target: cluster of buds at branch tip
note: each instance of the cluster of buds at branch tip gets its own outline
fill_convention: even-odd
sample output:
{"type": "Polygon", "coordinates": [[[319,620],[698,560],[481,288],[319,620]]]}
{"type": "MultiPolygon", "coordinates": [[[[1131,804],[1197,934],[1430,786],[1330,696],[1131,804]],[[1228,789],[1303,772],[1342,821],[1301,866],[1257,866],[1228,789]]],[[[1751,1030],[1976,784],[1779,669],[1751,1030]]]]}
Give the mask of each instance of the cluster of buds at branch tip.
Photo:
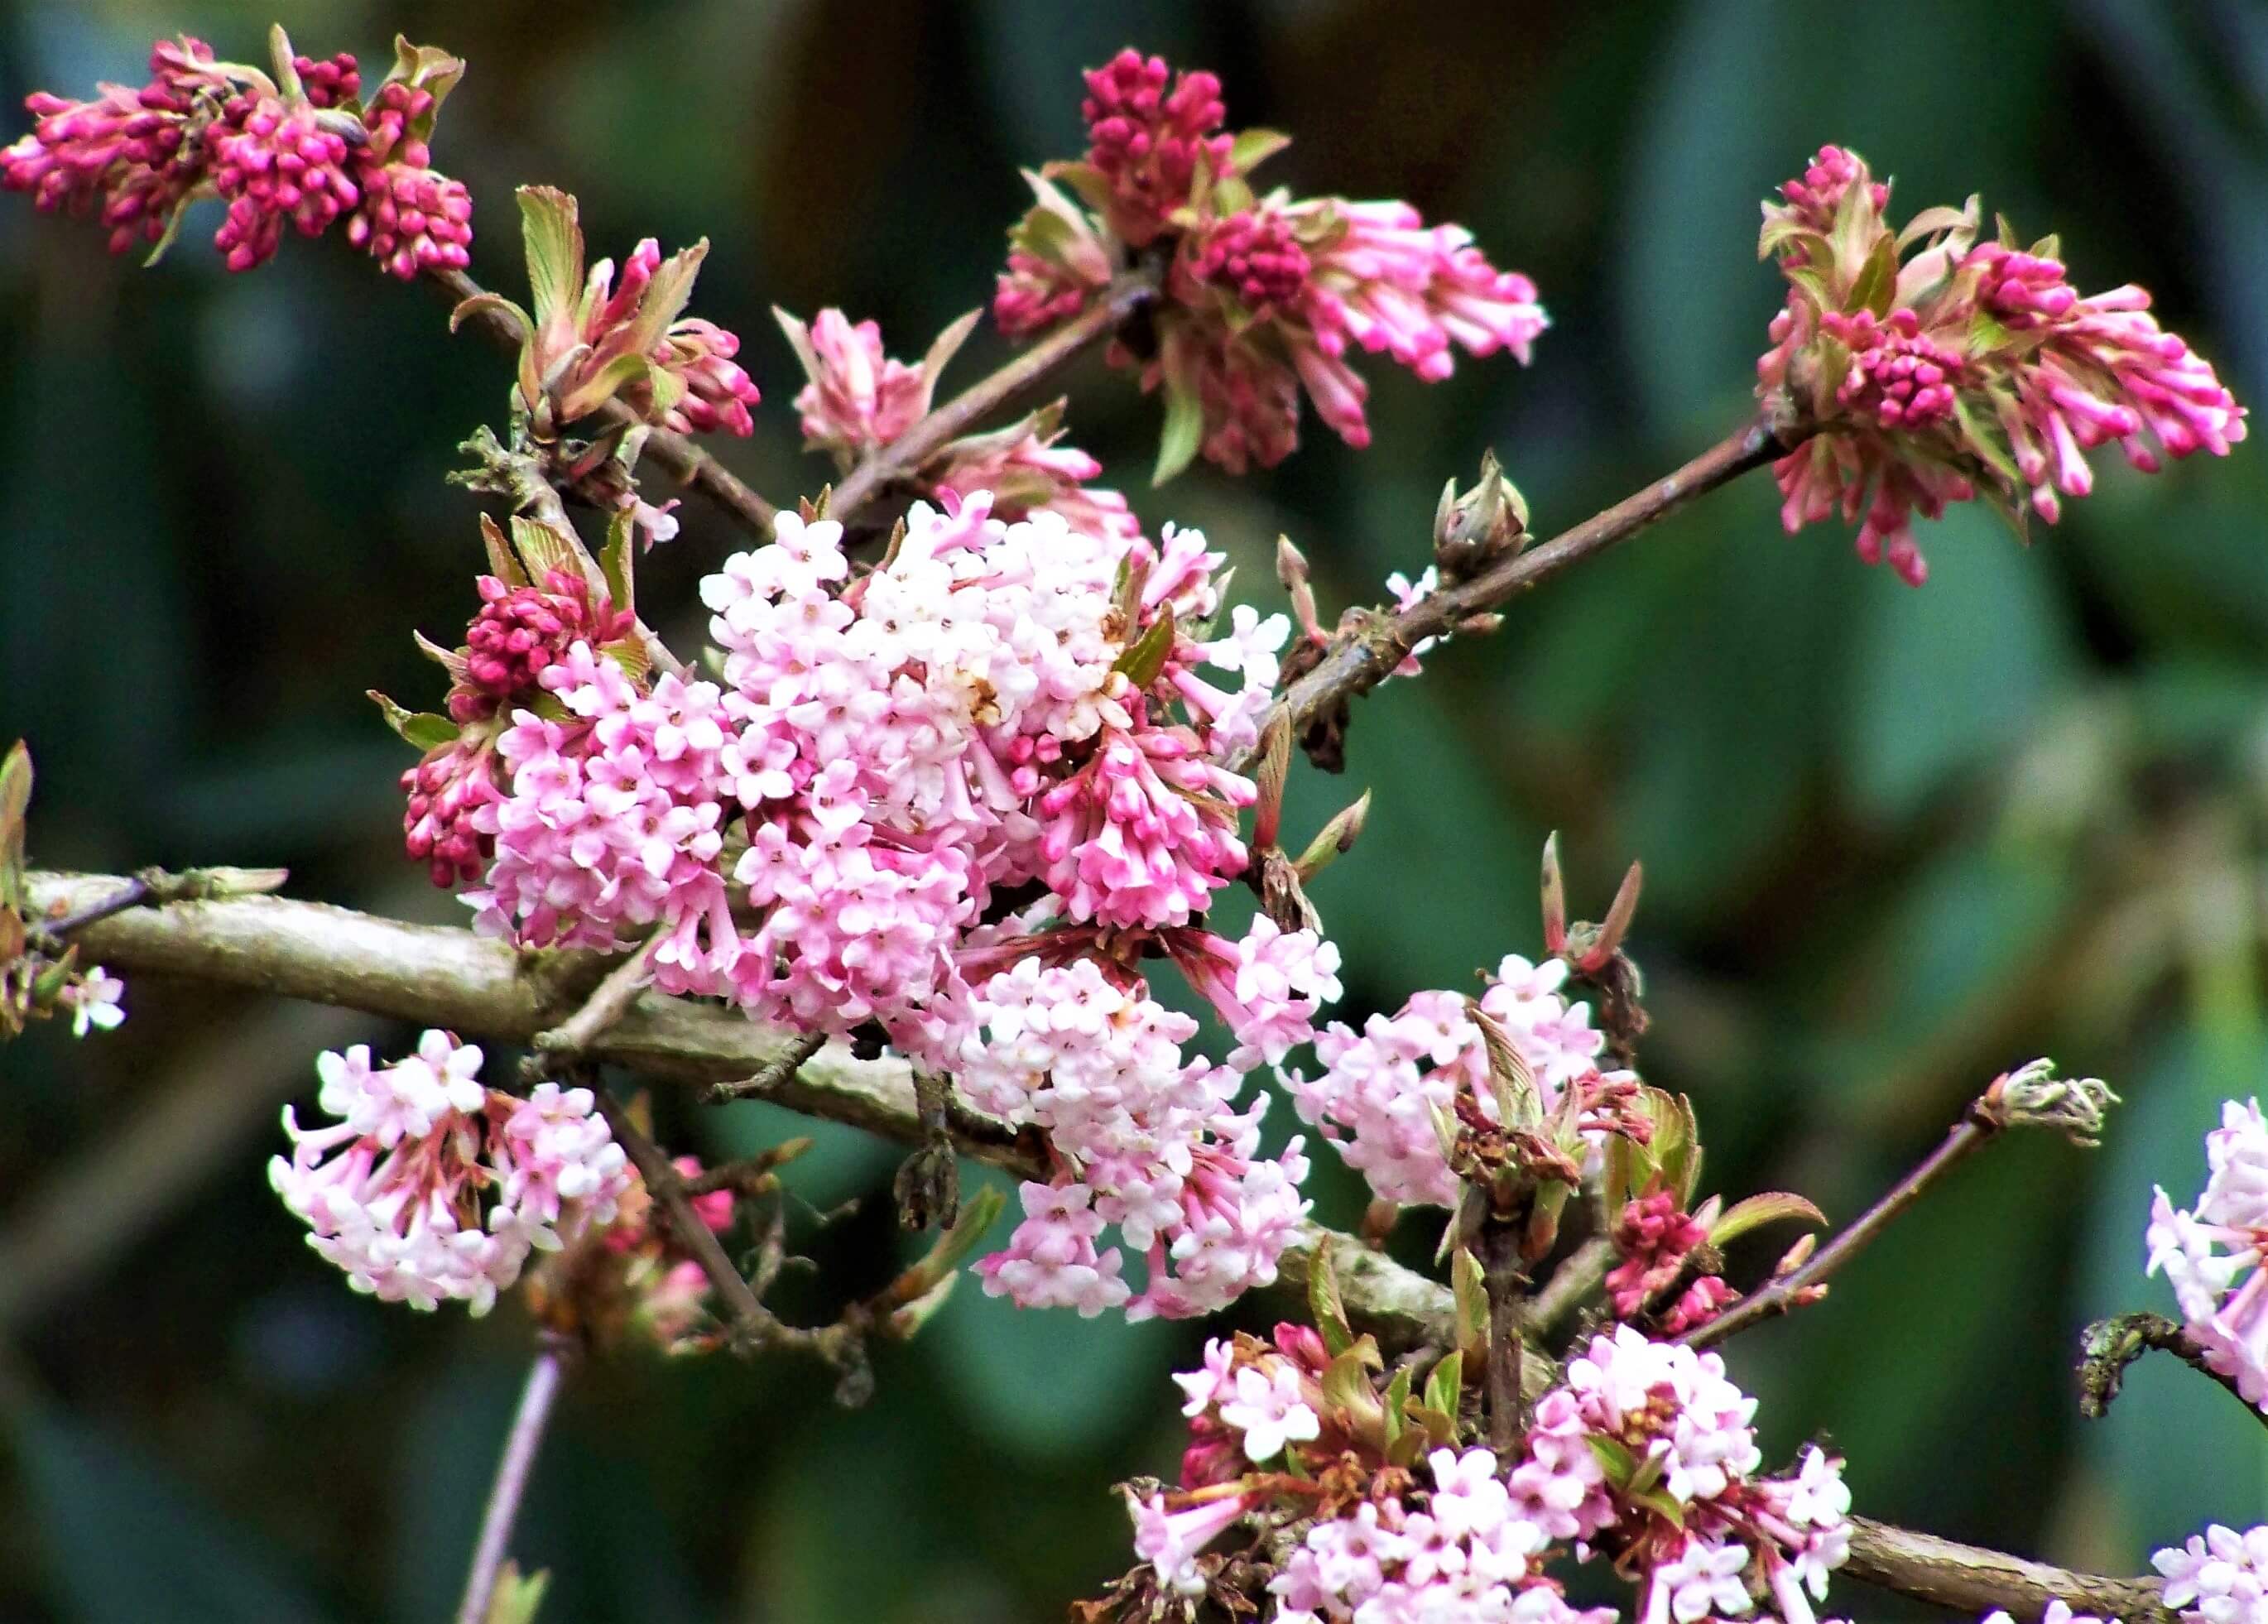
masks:
{"type": "Polygon", "coordinates": [[[1493,267],[1461,227],[1427,224],[1407,203],[1257,193],[1249,177],[1289,139],[1269,129],[1227,132],[1219,80],[1129,49],[1086,76],[1089,146],[1084,158],[1026,174],[1037,202],[1011,233],[1008,262],[994,299],[995,321],[1012,336],[1037,335],[1074,317],[1132,264],[1160,280],[1161,295],[1137,342],[1113,345],[1112,364],[1139,368],[1144,392],[1163,392],[1166,413],[1153,482],[1169,481],[1199,455],[1232,473],[1275,465],[1297,446],[1302,394],[1347,445],[1367,445],[1366,384],[1349,359],[1358,350],[1384,355],[1432,382],[1451,374],[1455,348],[1478,356],[1507,351],[1524,363],[1547,321],[1529,279],[1493,267]]]}
{"type": "Polygon", "coordinates": [[[653,239],[642,239],[622,267],[619,288],[613,261],[602,260],[585,272],[585,249],[576,199],[551,187],[525,187],[519,191],[533,311],[494,293],[479,294],[457,306],[453,327],[481,310],[502,316],[521,334],[517,404],[535,439],[545,442],[617,400],[640,422],[685,434],[722,429],[742,437],[753,433],[756,387],[735,361],[739,339],[711,322],[682,316],[709,246],[705,239],[665,260],[653,239]]]}
{"type": "MultiPolygon", "coordinates": [[[[1472,488],[1460,494],[1454,477],[1446,483],[1437,506],[1432,533],[1434,559],[1440,583],[1451,585],[1475,577],[1497,561],[1518,552],[1528,542],[1528,512],[1525,498],[1505,474],[1493,450],[1484,452],[1478,481],[1472,488]]],[[[1462,626],[1460,630],[1486,630],[1492,627],[1462,626]]]]}
{"type": "Polygon", "coordinates": [[[461,76],[465,64],[444,52],[397,39],[395,66],[366,99],[355,57],[344,52],[321,62],[297,55],[280,25],[270,30],[270,70],[216,60],[205,42],[186,36],[152,47],[150,83],[139,88],[106,84],[85,103],[34,92],[26,105],[40,120],[34,130],[0,153],[0,187],[32,192],[40,209],[99,215],[114,253],[147,240],[154,261],[170,244],[189,202],[214,195],[229,205],[214,240],[230,270],[247,270],[274,256],[287,222],[302,236],[317,237],[343,217],[350,240],[400,278],[468,264],[472,205],[464,186],[431,168],[430,141],[440,103],[461,76]]]}
{"type": "MultiPolygon", "coordinates": [[[[980,319],[977,311],[962,315],[939,333],[918,364],[909,364],[887,356],[879,326],[872,320],[852,323],[840,309],[822,309],[808,325],[777,307],[774,313],[801,362],[807,382],[795,398],[806,450],[828,453],[843,474],[880,454],[927,415],[939,378],[980,319]]],[[[993,516],[1011,522],[1052,511],[1081,533],[1141,540],[1142,528],[1123,493],[1091,484],[1103,471],[1095,458],[1063,442],[1065,403],[1057,399],[1000,428],[965,434],[939,445],[899,480],[913,496],[950,506],[983,491],[990,494],[993,516]]]]}
{"type": "Polygon", "coordinates": [[[2119,1098],[2102,1079],[2091,1077],[2068,1079],[2057,1077],[2055,1062],[2043,1056],[1995,1078],[1973,1107],[1977,1119],[1989,1128],[2044,1128],[2061,1132],[2074,1144],[2091,1149],[2098,1145],[2110,1106],[2119,1103],[2119,1098]]]}
{"type": "Polygon", "coordinates": [[[1776,259],[1790,286],[1785,307],[1771,326],[1772,346],[1758,362],[1758,393],[1775,424],[1816,431],[1775,466],[1788,532],[1837,513],[1859,525],[1857,552],[1918,586],[1928,571],[1911,525],[1914,514],[1936,519],[1949,503],[1985,496],[2023,539],[2027,511],[2054,524],[2065,498],[2088,495],[2095,481],[2086,452],[2114,441],[2138,471],[2157,472],[2164,456],[2223,455],[2246,434],[2245,413],[2205,361],[2149,315],[2150,295],[2132,284],[2082,298],[2070,282],[2055,236],[2022,246],[2004,218],[1995,240],[1983,240],[1980,202],[1926,209],[1896,231],[1884,218],[1890,191],[1854,152],[1829,145],[1764,208],[1758,257],[1776,259]]]}

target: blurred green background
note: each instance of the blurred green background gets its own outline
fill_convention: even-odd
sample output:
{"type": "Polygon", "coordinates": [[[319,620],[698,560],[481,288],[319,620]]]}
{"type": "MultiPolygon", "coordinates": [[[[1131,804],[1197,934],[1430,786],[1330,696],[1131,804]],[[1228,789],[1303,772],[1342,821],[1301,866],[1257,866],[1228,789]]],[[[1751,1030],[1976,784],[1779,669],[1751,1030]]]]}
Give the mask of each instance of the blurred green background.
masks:
{"type": "MultiPolygon", "coordinates": [[[[1785,539],[1756,476],[1515,607],[1501,636],[1453,647],[1359,708],[1345,781],[1300,775],[1291,819],[1302,834],[1366,783],[1380,791],[1365,842],[1315,893],[1348,960],[1349,1018],[1535,944],[1535,856],[1559,827],[1579,913],[1596,910],[1634,855],[1649,875],[1635,944],[1653,990],[1648,1075],[1698,1102],[1714,1189],[1795,1187],[1845,1219],[1923,1151],[1992,1073],[2041,1052],[2110,1079],[2129,1101],[2099,1153],[2043,1139],[1996,1148],[1846,1273],[1830,1304],[1734,1346],[1776,1457],[1822,1432],[1846,1453],[1860,1510],[2115,1571],[2214,1518],[2245,1525],[2268,1514],[2268,1437],[2179,1365],[2146,1362],[2107,1422],[2079,1421],[2066,1368],[2084,1320],[2170,1298],[2139,1273],[2150,1185],[2191,1195],[2218,1101],[2261,1077],[2262,812],[2268,739],[2268,476],[2253,446],[2145,481],[2119,463],[2029,555],[1967,510],[1924,537],[1934,574],[1918,593],[1857,562],[1837,530],[1785,539]]],[[[1661,473],[1741,419],[1779,283],[1753,256],[1756,201],[1824,140],[1852,143],[1897,180],[1896,213],[1979,192],[2029,234],[2058,228],[2083,288],[2139,281],[2249,401],[2268,392],[2268,11],[2243,0],[1817,7],[1776,0],[1594,4],[749,3],[453,5],[290,4],[299,48],[379,62],[395,29],[470,59],[437,150],[478,199],[475,275],[517,290],[510,186],[540,180],[578,192],[597,253],[712,238],[696,310],[740,331],[765,396],[761,436],[723,454],[775,498],[817,486],[793,441],[794,364],[766,307],[875,316],[901,356],[988,293],[1027,165],[1077,151],[1079,70],[1130,41],[1223,74],[1232,121],[1295,133],[1270,177],[1300,190],[1406,196],[1537,279],[1554,320],[1532,369],[1470,364],[1440,387],[1374,367],[1374,449],[1353,454],[1321,430],[1276,474],[1144,489],[1156,408],[1095,362],[1073,377],[1072,441],[1102,456],[1146,520],[1197,524],[1245,561],[1242,596],[1276,608],[1267,549],[1285,531],[1314,559],[1328,614],[1424,562],[1434,492],[1497,447],[1548,533],[1661,473]]],[[[471,499],[441,482],[458,438],[502,407],[505,364],[339,244],[298,241],[256,276],[221,275],[202,215],[151,274],[10,197],[0,215],[0,732],[35,749],[34,858],[52,866],[288,863],[293,893],[445,922],[460,911],[398,858],[400,747],[360,695],[438,696],[409,628],[454,640],[478,556],[471,499]]],[[[77,1047],[51,1025],[7,1051],[0,1163],[0,1618],[412,1621],[446,1615],[528,1347],[521,1314],[421,1316],[350,1296],[264,1186],[278,1106],[312,1094],[317,1048],[410,1036],[364,1018],[137,981],[122,1033],[77,1047]]],[[[578,1375],[543,1457],[518,1549],[557,1575],[546,1620],[938,1621],[1053,1618],[1130,1561],[1115,1480],[1174,1470],[1180,1424],[1166,1378],[1202,1331],[1016,1313],[966,1290],[918,1343],[885,1356],[873,1406],[846,1414],[795,1363],[622,1360],[578,1375]]],[[[136,78],[151,36],[185,27],[254,60],[269,10],[210,0],[187,10],[98,3],[0,10],[0,90],[136,78]]],[[[641,602],[681,606],[738,535],[693,503],[681,540],[652,557],[641,602]]],[[[886,1190],[892,1150],[836,1130],[797,1172],[814,1208],[886,1190]]],[[[814,1236],[812,1253],[852,1287],[888,1267],[887,1196],[814,1236]]],[[[796,1131],[757,1106],[698,1116],[663,1101],[666,1126],[712,1155],[796,1131]]],[[[1360,1203],[1335,1164],[1315,1175],[1322,1216],[1348,1223],[1360,1203]]],[[[1835,1611],[1894,1616],[1853,1582],[1835,1611]]],[[[1003,353],[982,334],[956,379],[1003,353]]]]}

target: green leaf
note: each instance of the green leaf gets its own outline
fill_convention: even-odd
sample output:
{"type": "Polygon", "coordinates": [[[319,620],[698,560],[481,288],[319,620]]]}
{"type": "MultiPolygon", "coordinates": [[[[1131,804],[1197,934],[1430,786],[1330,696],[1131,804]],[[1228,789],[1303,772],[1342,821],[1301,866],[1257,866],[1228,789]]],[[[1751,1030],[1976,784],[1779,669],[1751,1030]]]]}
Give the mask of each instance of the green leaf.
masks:
{"type": "Polygon", "coordinates": [[[1308,1276],[1308,1304],[1311,1316],[1329,1353],[1335,1358],[1351,1346],[1355,1338],[1348,1323],[1332,1256],[1333,1242],[1328,1238],[1316,1247],[1308,1276]]]}
{"type": "Polygon", "coordinates": [[[1384,1397],[1385,1434],[1388,1449],[1391,1451],[1403,1431],[1405,1411],[1410,1405],[1411,1374],[1408,1365],[1397,1368],[1388,1384],[1384,1397]]]}
{"type": "Polygon", "coordinates": [[[572,195],[549,187],[522,187],[517,193],[522,217],[523,236],[535,326],[548,329],[573,307],[584,280],[585,244],[579,224],[578,202],[572,195]]]}
{"type": "Polygon", "coordinates": [[[636,531],[633,517],[629,511],[618,511],[609,518],[608,537],[598,560],[613,606],[624,614],[635,614],[632,540],[636,531]]]}
{"type": "Polygon", "coordinates": [[[1461,1403],[1463,1357],[1462,1350],[1453,1350],[1435,1363],[1428,1377],[1425,1390],[1425,1408],[1450,1416],[1457,1415],[1461,1403]]]}
{"type": "Polygon", "coordinates": [[[1285,134],[1267,129],[1252,129],[1239,132],[1233,139],[1229,157],[1229,167],[1237,174],[1247,174],[1292,143],[1292,137],[1285,134]]]}
{"type": "Polygon", "coordinates": [[[1204,423],[1202,398],[1194,380],[1168,371],[1165,380],[1166,407],[1156,466],[1152,481],[1153,487],[1162,486],[1182,473],[1195,457],[1203,441],[1204,423]]]}
{"type": "Polygon", "coordinates": [[[1157,680],[1175,641],[1175,622],[1171,610],[1167,611],[1144,632],[1141,637],[1123,651],[1113,669],[1125,674],[1136,690],[1146,689],[1157,680]]]}
{"type": "Polygon", "coordinates": [[[523,1577],[516,1563],[507,1559],[499,1570],[484,1624],[533,1624],[549,1582],[549,1570],[541,1570],[523,1577]]]}
{"type": "Polygon", "coordinates": [[[387,724],[400,738],[424,753],[457,741],[460,731],[459,724],[446,716],[423,712],[410,712],[377,690],[368,690],[368,696],[378,705],[387,724]]]}
{"type": "MultiPolygon", "coordinates": [[[[1881,319],[1888,316],[1890,311],[1897,277],[1897,250],[1895,239],[1886,233],[1878,238],[1844,303],[1844,310],[1852,312],[1864,308],[1881,319]]],[[[1862,189],[1853,186],[1849,191],[1854,194],[1862,189]]]]}
{"type": "Polygon", "coordinates": [[[1615,1439],[1593,1433],[1587,1434],[1586,1441],[1607,1475],[1609,1481],[1618,1490],[1630,1483],[1636,1475],[1638,1466],[1637,1459],[1628,1448],[1615,1439]]]}
{"type": "Polygon", "coordinates": [[[1828,1220],[1816,1206],[1800,1195],[1785,1192],[1773,1192],[1750,1195],[1726,1209],[1709,1231],[1709,1244],[1719,1246],[1764,1224],[1798,1218],[1816,1228],[1824,1228],[1828,1220]]]}
{"type": "Polygon", "coordinates": [[[1485,1360],[1490,1338],[1491,1318],[1484,1272],[1469,1248],[1459,1247],[1453,1257],[1452,1274],[1459,1352],[1477,1364],[1485,1360]]]}
{"type": "Polygon", "coordinates": [[[534,584],[545,584],[549,573],[559,570],[574,577],[583,576],[578,547],[562,535],[551,524],[522,515],[513,515],[510,521],[513,548],[534,584]]]}

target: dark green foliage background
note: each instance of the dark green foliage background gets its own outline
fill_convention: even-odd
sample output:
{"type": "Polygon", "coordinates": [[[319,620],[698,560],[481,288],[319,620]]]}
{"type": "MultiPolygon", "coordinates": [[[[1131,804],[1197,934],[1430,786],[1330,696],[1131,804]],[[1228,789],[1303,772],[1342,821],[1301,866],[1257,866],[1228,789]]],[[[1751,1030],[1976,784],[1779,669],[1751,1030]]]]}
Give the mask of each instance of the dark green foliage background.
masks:
{"type": "MultiPolygon", "coordinates": [[[[1778,534],[1770,486],[1755,478],[1514,608],[1502,636],[1449,650],[1360,709],[1344,783],[1300,776],[1291,818],[1303,833],[1366,783],[1380,792],[1367,838],[1316,893],[1347,958],[1351,1015],[1535,945],[1534,854],[1560,827],[1580,908],[1638,855],[1649,871],[1637,944],[1654,994],[1649,1073],[1698,1102],[1716,1189],[1796,1187],[1845,1219],[1910,1163],[1993,1071],[2043,1051],[2112,1079],[2131,1102],[2099,1154],[2032,1142],[1997,1149],[1847,1273],[1827,1306],[1745,1339],[1731,1356],[1778,1454],[1822,1431],[1844,1448],[1862,1510],[2116,1570],[2213,1517],[2245,1525],[2268,1513],[2268,1436],[2179,1367],[2145,1366],[2110,1421],[2080,1422],[2064,1367],[2088,1317],[2168,1300],[2139,1270],[2151,1182],[2189,1198],[2218,1099],[2259,1085],[2262,783],[2268,771],[2268,474],[2251,447],[2144,482],[2119,467],[2029,555],[1966,511],[1925,538],[1935,576],[1919,593],[1854,562],[1839,533],[1778,534]]],[[[1531,370],[1472,364],[1437,388],[1374,368],[1375,448],[1355,455],[1322,433],[1275,475],[1142,489],[1156,411],[1096,363],[1075,378],[1074,442],[1105,456],[1147,520],[1197,523],[1245,561],[1243,595],[1274,608],[1267,549],[1280,529],[1307,548],[1332,607],[1423,562],[1434,491],[1496,446],[1550,531],[1662,472],[1739,421],[1778,284],[1752,257],[1756,200],[1824,139],[1864,151],[1911,209],[1980,190],[2029,234],[2059,227],[2082,286],[2142,281],[2249,400],[2268,395],[2268,13],[2243,0],[1816,7],[1775,0],[1575,5],[913,4],[913,0],[453,5],[290,4],[301,48],[379,58],[396,27],[471,59],[438,150],[479,199],[476,274],[517,287],[510,185],[541,180],[578,191],[599,251],[712,237],[697,309],[746,334],[765,433],[726,458],[776,497],[819,481],[793,450],[792,360],[766,306],[877,315],[901,355],[986,295],[1026,165],[1075,150],[1079,68],[1130,40],[1223,72],[1233,118],[1297,135],[1272,178],[1302,189],[1409,197],[1538,278],[1556,322],[1531,370]]],[[[222,276],[202,217],[152,274],[11,199],[0,218],[0,731],[37,752],[34,856],[55,866],[288,863],[295,893],[437,921],[457,913],[397,859],[399,748],[359,695],[436,696],[407,634],[460,627],[477,555],[470,501],[440,483],[456,439],[503,401],[504,365],[338,245],[298,242],[257,276],[222,276]]],[[[527,1341],[520,1315],[421,1317],[350,1297],[264,1187],[277,1106],[311,1094],[316,1048],[407,1032],[148,981],[122,1034],[77,1047],[50,1027],[0,1055],[8,1126],[0,1135],[0,1616],[41,1620],[435,1620],[450,1609],[527,1341]],[[187,1090],[202,1103],[123,1165],[126,1126],[187,1090]]],[[[623,1362],[578,1379],[541,1466],[521,1548],[558,1575],[549,1620],[1048,1619],[1128,1560],[1112,1481],[1173,1469],[1179,1424],[1165,1377],[1199,1331],[1013,1313],[968,1290],[850,1415],[794,1365],[623,1362]]],[[[134,77],[151,34],[186,26],[251,58],[269,12],[214,1],[11,7],[0,23],[0,89],[134,77]]],[[[886,1187],[888,1149],[824,1130],[799,1187],[818,1207],[886,1187]]],[[[681,540],[652,558],[644,600],[674,606],[738,537],[694,504],[681,540]]],[[[814,1246],[853,1285],[896,1243],[874,1201],[814,1246]]],[[[795,1131],[752,1106],[677,1124],[711,1154],[795,1131]]],[[[1339,1222],[1359,1204],[1332,1165],[1315,1193],[1339,1222]]],[[[1839,1611],[1890,1611],[1850,1585],[1839,1611]]],[[[960,377],[1002,353],[981,335],[960,377]]]]}

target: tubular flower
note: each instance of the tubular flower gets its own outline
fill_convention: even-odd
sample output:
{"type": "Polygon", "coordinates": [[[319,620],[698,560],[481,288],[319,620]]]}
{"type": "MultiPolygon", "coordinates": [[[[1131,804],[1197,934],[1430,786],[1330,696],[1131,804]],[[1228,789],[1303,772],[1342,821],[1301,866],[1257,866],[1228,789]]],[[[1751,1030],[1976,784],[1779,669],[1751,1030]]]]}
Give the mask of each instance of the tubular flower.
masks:
{"type": "Polygon", "coordinates": [[[2156,1190],[2147,1234],[2149,1274],[2163,1272],[2175,1289],[2189,1335],[2201,1345],[2210,1368],[2235,1380],[2243,1399],[2268,1413],[2268,1126],[2256,1100],[2241,1106],[2232,1100],[2224,1104],[2222,1126],[2205,1136],[2209,1179],[2192,1209],[2177,1211],[2162,1188],[2156,1190]]]}
{"type": "Polygon", "coordinates": [[[151,82],[138,89],[107,84],[86,103],[35,92],[26,103],[39,121],[33,131],[0,154],[0,187],[32,192],[40,209],[100,217],[115,253],[140,240],[165,246],[188,202],[214,195],[229,204],[214,241],[231,270],[247,270],[274,256],[287,222],[303,236],[319,236],[345,216],[350,239],[399,276],[467,263],[471,203],[463,186],[431,169],[426,143],[439,102],[461,73],[463,64],[438,51],[401,44],[398,65],[364,106],[357,60],[344,52],[321,62],[293,53],[280,28],[272,33],[273,72],[216,60],[204,42],[186,36],[152,47],[151,82]]]}
{"type": "Polygon", "coordinates": [[[320,1058],[320,1109],[337,1121],[303,1131],[289,1106],[283,1116],[293,1152],[270,1159],[270,1180],[290,1209],[310,1224],[309,1245],[347,1273],[355,1289],[430,1311],[444,1299],[464,1300],[480,1315],[518,1278],[532,1250],[555,1251],[592,1224],[609,1221],[633,1178],[586,1090],[541,1084],[525,1100],[487,1089],[478,1080],[482,1052],[439,1032],[427,1032],[414,1056],[375,1070],[364,1046],[320,1058]]]}
{"type": "Polygon", "coordinates": [[[2065,497],[2088,495],[2095,477],[2085,453],[2114,440],[2133,467],[2154,473],[2163,455],[2222,454],[2245,434],[2245,414],[2205,362],[2148,315],[2149,295],[2132,285],[2083,298],[2070,283],[2054,238],[2020,249],[2004,222],[1999,241],[1979,241],[1979,204],[1926,210],[1896,235],[1884,218],[1889,191],[1854,153],[1829,146],[1765,208],[1759,255],[1776,258],[1791,287],[1759,365],[1759,393],[1776,417],[1817,431],[1775,466],[1788,531],[1838,513],[1859,525],[1858,552],[1918,585],[1927,570],[1911,529],[1912,517],[1939,518],[1947,505],[1986,493],[2021,531],[2026,510],[2053,524],[2065,497]]]}
{"type": "Polygon", "coordinates": [[[1285,141],[1270,131],[1226,132],[1219,80],[1128,51],[1086,76],[1089,149],[1082,162],[1052,165],[1033,180],[1039,202],[1015,231],[993,313],[1011,336],[1033,335],[1075,314],[1138,252],[1168,265],[1144,356],[1114,345],[1115,364],[1140,366],[1142,388],[1166,392],[1168,428],[1158,469],[1162,481],[1198,453],[1233,472],[1276,463],[1296,446],[1301,391],[1332,430],[1356,447],[1368,444],[1365,382],[1350,364],[1350,349],[1385,355],[1431,381],[1450,375],[1454,347],[1480,356],[1507,350],[1524,363],[1546,321],[1531,282],[1492,267],[1461,227],[1427,225],[1408,204],[1256,195],[1247,177],[1285,141]]]}

